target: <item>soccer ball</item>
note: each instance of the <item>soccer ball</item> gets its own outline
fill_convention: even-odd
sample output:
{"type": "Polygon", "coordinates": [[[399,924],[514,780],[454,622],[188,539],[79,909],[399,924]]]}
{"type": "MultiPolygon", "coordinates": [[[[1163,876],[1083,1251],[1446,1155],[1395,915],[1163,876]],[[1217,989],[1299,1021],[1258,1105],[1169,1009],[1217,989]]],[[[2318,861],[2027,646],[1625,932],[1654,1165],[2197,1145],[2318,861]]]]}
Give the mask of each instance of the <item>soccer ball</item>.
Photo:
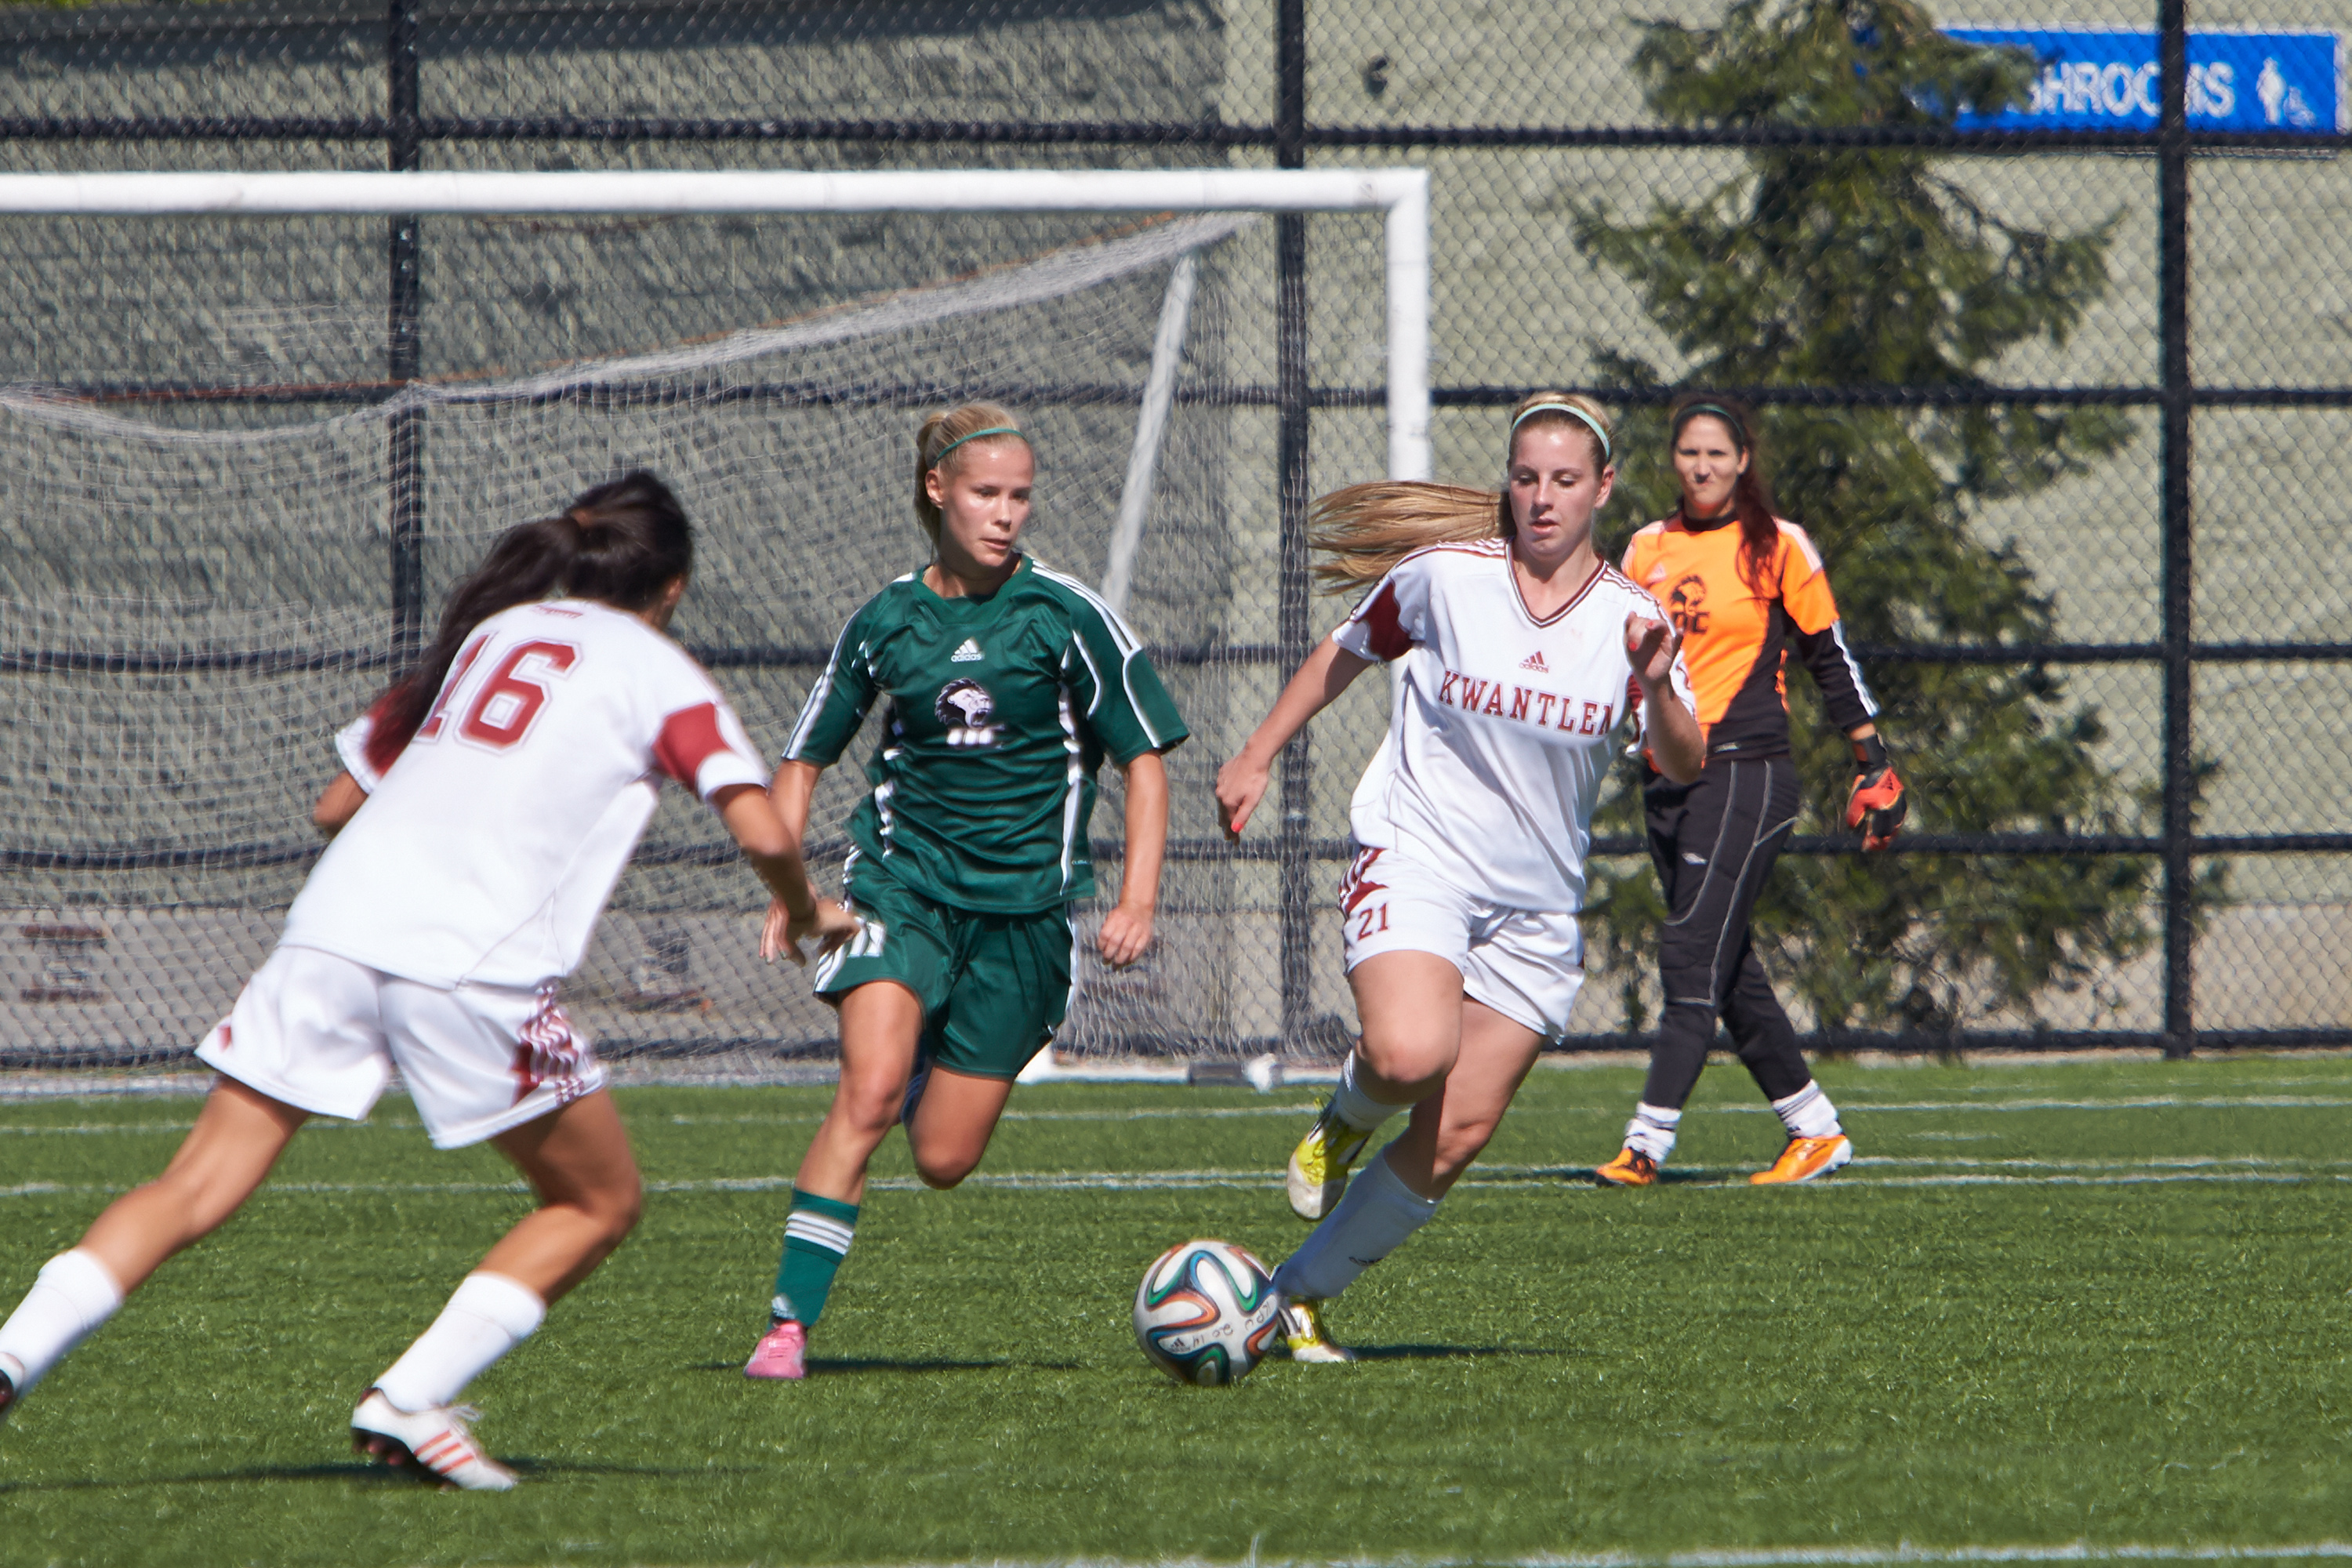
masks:
{"type": "Polygon", "coordinates": [[[1277,1303],[1267,1269],[1248,1249],[1220,1240],[1196,1239],[1169,1248],[1146,1271],[1137,1292],[1132,1318],[1138,1342],[1149,1360],[1179,1382],[1202,1386],[1221,1386],[1240,1381],[1261,1361],[1279,1331],[1277,1303]]]}

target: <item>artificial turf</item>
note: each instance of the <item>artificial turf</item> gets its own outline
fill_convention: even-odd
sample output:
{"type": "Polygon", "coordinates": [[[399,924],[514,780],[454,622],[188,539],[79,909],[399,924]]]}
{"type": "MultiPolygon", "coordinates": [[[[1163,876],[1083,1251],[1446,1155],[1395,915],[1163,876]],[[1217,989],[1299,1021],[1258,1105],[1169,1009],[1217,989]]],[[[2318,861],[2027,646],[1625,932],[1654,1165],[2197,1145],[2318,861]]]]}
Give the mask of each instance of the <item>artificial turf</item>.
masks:
{"type": "MultiPolygon", "coordinates": [[[[2352,1060],[2324,1058],[1904,1069],[1822,1066],[1864,1158],[1832,1182],[1797,1190],[1747,1187],[1782,1136],[1736,1067],[1707,1074],[1674,1165],[1685,1178],[1649,1191],[1601,1191],[1566,1178],[1612,1152],[1639,1076],[1622,1068],[1540,1071],[1440,1217],[1329,1311],[1333,1332],[1369,1352],[1356,1367],[1269,1365],[1230,1391],[1180,1388],[1143,1362],[1128,1325],[1134,1282],[1155,1253],[1189,1235],[1223,1236],[1276,1259],[1304,1233],[1281,1201],[1278,1169],[1314,1096],[1119,1086],[1024,1089],[976,1181],[949,1194],[914,1190],[894,1139],[800,1385],[751,1385],[738,1371],[761,1327],[789,1177],[825,1095],[823,1089],[636,1089],[621,1097],[650,1187],[644,1224],[624,1249],[475,1388],[485,1442],[526,1478],[512,1494],[438,1494],[359,1466],[344,1442],[349,1407],[526,1201],[487,1150],[435,1155],[399,1100],[365,1128],[306,1131],[264,1193],[223,1232],[172,1264],[0,1427],[0,1563],[845,1563],[1091,1557],[1482,1560],[1698,1549],[2105,1545],[2303,1547],[2344,1534],[2352,1381],[2347,1360],[2352,1060]]],[[[195,1109],[184,1100],[0,1103],[0,1310],[117,1190],[158,1170],[195,1109]]]]}

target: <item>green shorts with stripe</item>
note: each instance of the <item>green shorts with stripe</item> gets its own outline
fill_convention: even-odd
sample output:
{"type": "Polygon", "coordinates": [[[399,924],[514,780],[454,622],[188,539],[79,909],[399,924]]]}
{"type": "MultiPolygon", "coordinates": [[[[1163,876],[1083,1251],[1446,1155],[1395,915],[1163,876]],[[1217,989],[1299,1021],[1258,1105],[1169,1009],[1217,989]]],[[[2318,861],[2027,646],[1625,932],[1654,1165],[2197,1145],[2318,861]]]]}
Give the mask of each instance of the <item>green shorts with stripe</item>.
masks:
{"type": "Polygon", "coordinates": [[[926,1020],[919,1049],[923,1059],[958,1073],[997,1079],[1013,1079],[1065,1020],[1072,981],[1076,938],[1066,907],[1023,915],[986,914],[947,907],[907,888],[873,862],[861,858],[849,880],[850,907],[862,921],[858,935],[819,963],[814,978],[816,994],[836,1005],[848,991],[875,981],[896,981],[918,996],[926,1020]]]}

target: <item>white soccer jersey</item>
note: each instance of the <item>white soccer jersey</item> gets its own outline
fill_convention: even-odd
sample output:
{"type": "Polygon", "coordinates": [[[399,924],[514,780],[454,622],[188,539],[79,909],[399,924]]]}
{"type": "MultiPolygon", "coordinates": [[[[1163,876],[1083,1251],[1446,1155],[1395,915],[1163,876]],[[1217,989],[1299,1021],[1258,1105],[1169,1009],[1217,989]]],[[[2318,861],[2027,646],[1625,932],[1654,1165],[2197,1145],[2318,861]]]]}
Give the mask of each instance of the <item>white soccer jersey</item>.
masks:
{"type": "Polygon", "coordinates": [[[686,652],[632,615],[587,600],[564,600],[514,607],[485,620],[463,647],[415,738],[393,758],[372,747],[373,712],[337,735],[338,753],[370,798],[327,848],[289,912],[281,942],[335,953],[384,973],[434,985],[535,986],[576,968],[598,915],[654,811],[661,776],[689,785],[704,800],[730,784],[765,785],[763,764],[717,687],[686,652]]]}
{"type": "MultiPolygon", "coordinates": [[[[1507,542],[1499,539],[1426,547],[1402,561],[1332,635],[1351,654],[1394,664],[1391,729],[1354,795],[1350,823],[1358,843],[1406,855],[1469,894],[1521,910],[1575,912],[1582,906],[1591,817],[1612,756],[1612,734],[1640,698],[1622,641],[1626,616],[1665,619],[1655,600],[1613,568],[1602,563],[1567,605],[1542,620],[1530,614],[1518,590],[1507,542]]],[[[1678,667],[1676,695],[1687,692],[1678,667]]]]}

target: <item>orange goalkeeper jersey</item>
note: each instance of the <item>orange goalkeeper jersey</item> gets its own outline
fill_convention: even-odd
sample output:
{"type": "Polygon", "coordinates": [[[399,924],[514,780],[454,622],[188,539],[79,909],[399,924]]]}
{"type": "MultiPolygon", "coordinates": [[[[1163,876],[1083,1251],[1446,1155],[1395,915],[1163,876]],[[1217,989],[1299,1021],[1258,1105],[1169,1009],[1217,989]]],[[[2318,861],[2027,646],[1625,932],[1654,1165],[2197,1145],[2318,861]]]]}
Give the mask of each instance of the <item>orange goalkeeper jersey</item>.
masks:
{"type": "Polygon", "coordinates": [[[1622,570],[1660,601],[1684,638],[1683,650],[1709,756],[1769,757],[1789,753],[1784,666],[1791,652],[1812,672],[1831,720],[1843,733],[1871,721],[1878,710],[1845,643],[1821,556],[1801,527],[1779,520],[1780,536],[1769,563],[1753,585],[1740,573],[1741,531],[1735,520],[1693,527],[1678,515],[1651,523],[1635,533],[1622,570]]]}

